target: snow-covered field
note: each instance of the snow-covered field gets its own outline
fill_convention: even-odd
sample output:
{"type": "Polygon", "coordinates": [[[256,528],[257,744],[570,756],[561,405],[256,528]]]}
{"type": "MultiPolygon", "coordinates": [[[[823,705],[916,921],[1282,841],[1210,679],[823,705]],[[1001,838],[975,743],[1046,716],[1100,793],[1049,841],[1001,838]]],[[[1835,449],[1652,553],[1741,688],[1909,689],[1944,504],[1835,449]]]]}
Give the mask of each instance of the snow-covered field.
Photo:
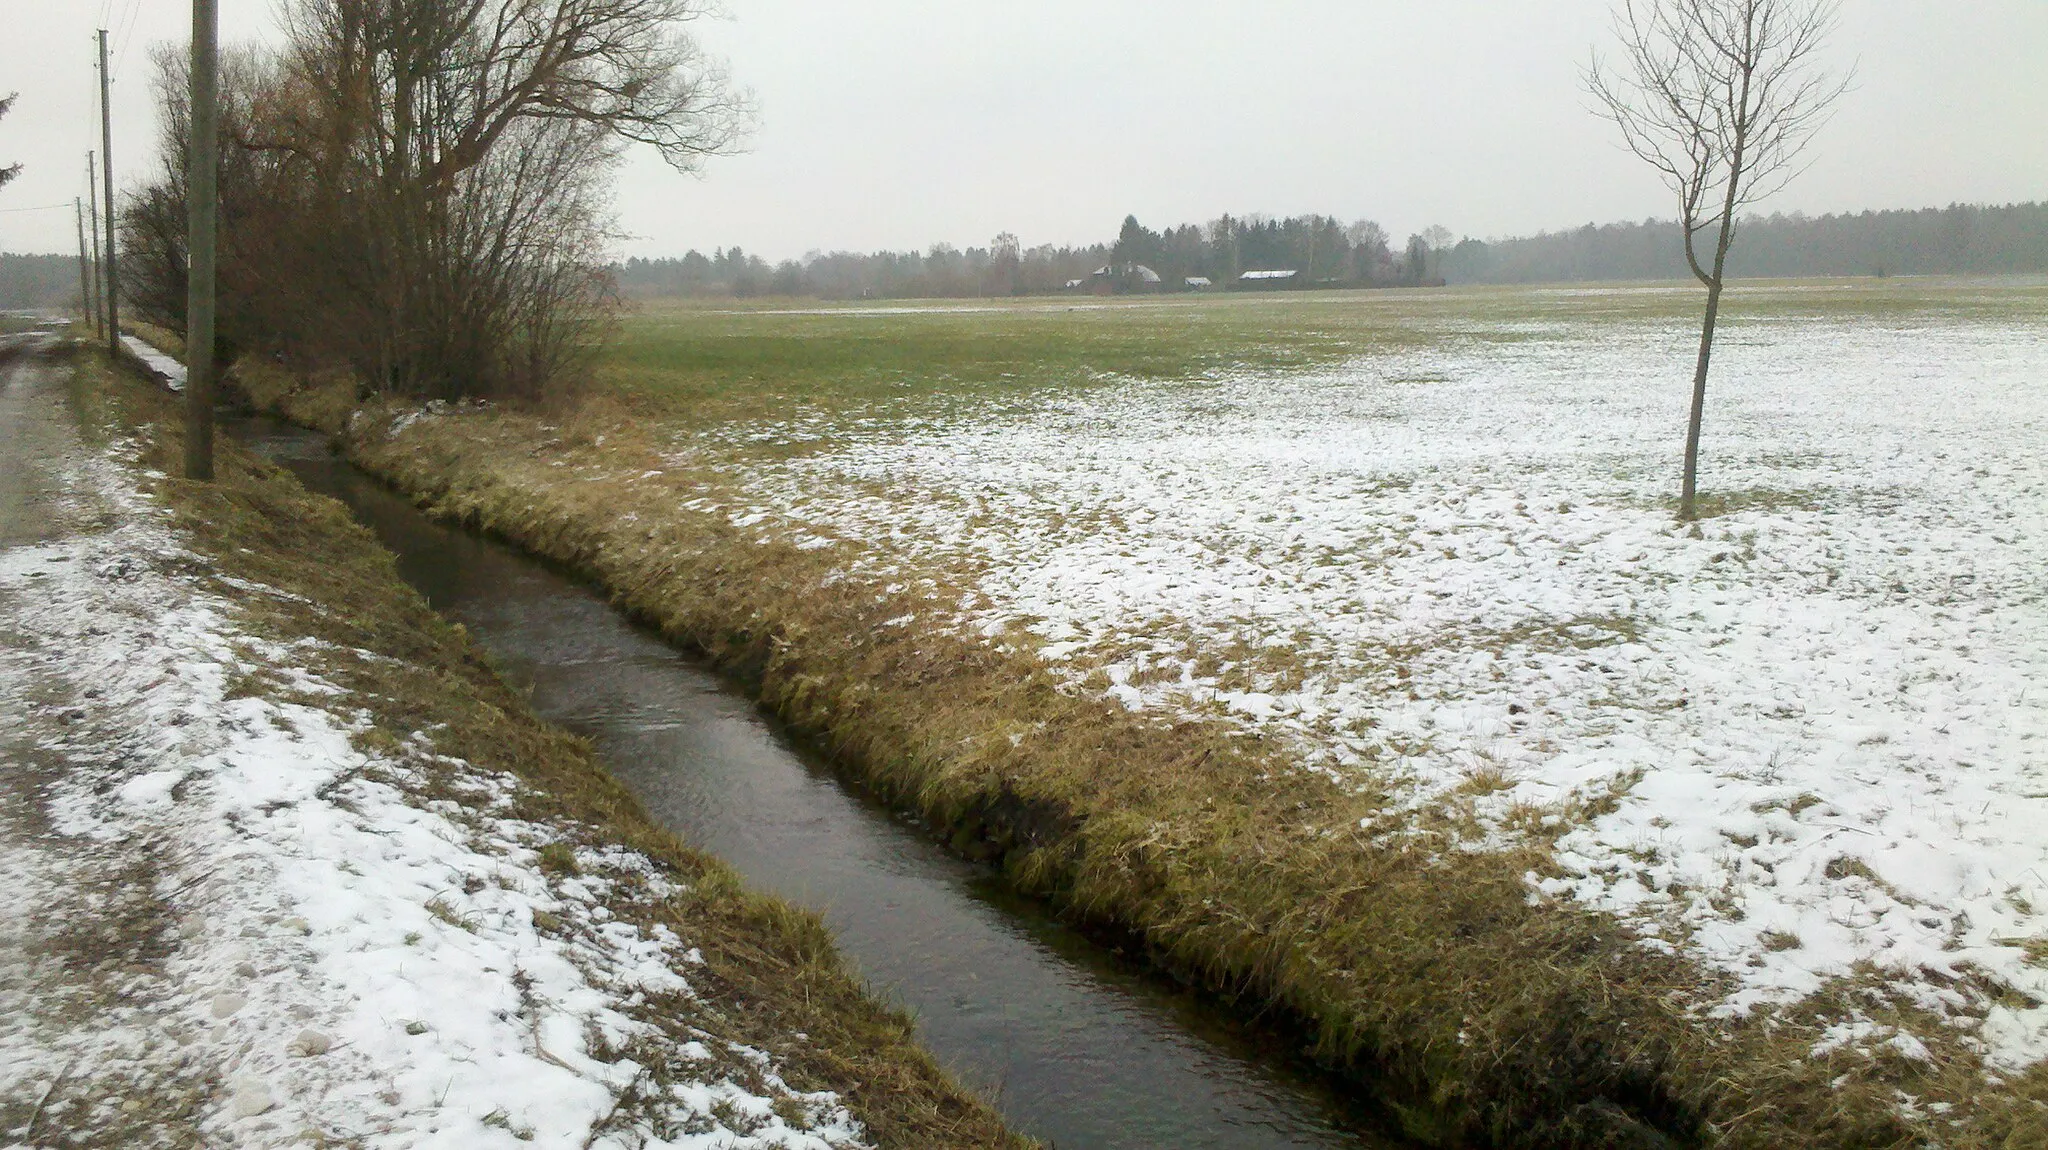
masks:
{"type": "MultiPolygon", "coordinates": [[[[635,872],[634,897],[658,897],[663,880],[640,855],[580,847],[507,811],[518,783],[415,748],[405,756],[364,749],[365,716],[305,665],[318,651],[250,633],[152,505],[129,491],[132,476],[108,460],[87,457],[63,485],[120,526],[0,552],[0,944],[0,1101],[17,1122],[0,1143],[38,1145],[68,1129],[126,1145],[158,1145],[167,1127],[196,1128],[205,1145],[839,1147],[862,1144],[861,1129],[833,1095],[790,1090],[767,1054],[710,1036],[683,1042],[647,1021],[647,1012],[691,997],[690,970],[702,957],[666,926],[644,931],[614,915],[621,878],[635,872]],[[242,673],[263,666],[283,674],[288,689],[251,696],[236,687],[242,673]],[[575,868],[541,865],[548,846],[574,850],[575,868]],[[417,787],[426,762],[443,792],[417,787]],[[656,1078],[644,1060],[656,1051],[665,1064],[656,1078]]],[[[245,599],[279,593],[242,584],[245,599]]]]}
{"type": "MultiPolygon", "coordinates": [[[[1411,808],[1471,803],[1476,850],[1549,820],[1560,874],[1530,879],[1542,894],[1608,908],[1735,977],[1727,1012],[1799,998],[1863,961],[1978,1035],[1995,1066],[2048,1057],[2048,1007],[1990,1003],[1960,978],[1971,972],[2048,1003],[2048,316],[2020,308],[2000,317],[1947,310],[1767,309],[1722,329],[1709,397],[1702,488],[1733,506],[1688,533],[1671,515],[1694,330],[1681,321],[1552,298],[1527,322],[1443,322],[1441,337],[1315,372],[1089,388],[978,415],[801,419],[755,437],[818,441],[815,450],[750,462],[721,511],[805,547],[845,541],[848,567],[884,577],[942,570],[976,590],[904,624],[973,626],[1000,643],[1026,628],[1045,656],[1134,710],[1222,714],[1293,738],[1316,768],[1386,784],[1411,808]],[[1572,801],[1625,792],[1610,813],[1574,819],[1572,801]]],[[[1589,304],[1645,289],[1583,292],[1589,304]]]]}

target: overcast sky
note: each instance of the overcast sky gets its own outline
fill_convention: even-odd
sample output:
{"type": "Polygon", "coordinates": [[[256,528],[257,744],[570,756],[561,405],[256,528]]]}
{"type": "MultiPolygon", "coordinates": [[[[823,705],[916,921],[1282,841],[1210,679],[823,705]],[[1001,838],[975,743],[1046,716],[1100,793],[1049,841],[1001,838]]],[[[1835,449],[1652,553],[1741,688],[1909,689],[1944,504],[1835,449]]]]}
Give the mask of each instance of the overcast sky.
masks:
{"type": "MultiPolygon", "coordinates": [[[[979,245],[1008,229],[1027,245],[1110,240],[1126,212],[1155,227],[1231,213],[1320,213],[1378,220],[1399,238],[1433,223],[1480,238],[1671,213],[1668,196],[1645,167],[1616,149],[1612,127],[1588,113],[1577,75],[1592,46],[1609,39],[1606,0],[870,0],[727,0],[727,16],[694,29],[757,100],[761,120],[746,153],[710,160],[698,176],[678,176],[648,154],[623,162],[617,204],[624,254],[658,255],[737,244],[775,260],[817,250],[979,245]]],[[[2048,197],[2048,0],[1848,0],[1828,62],[1857,68],[1857,83],[1819,139],[1813,167],[1767,208],[1818,212],[2048,197]]],[[[129,179],[154,160],[148,47],[189,34],[184,0],[0,0],[0,93],[20,90],[15,110],[0,123],[0,163],[24,162],[23,175],[0,194],[0,250],[74,251],[71,214],[33,209],[83,192],[84,150],[96,147],[92,29],[113,29],[116,174],[129,179]]],[[[221,0],[224,42],[274,36],[274,0],[221,0]]]]}

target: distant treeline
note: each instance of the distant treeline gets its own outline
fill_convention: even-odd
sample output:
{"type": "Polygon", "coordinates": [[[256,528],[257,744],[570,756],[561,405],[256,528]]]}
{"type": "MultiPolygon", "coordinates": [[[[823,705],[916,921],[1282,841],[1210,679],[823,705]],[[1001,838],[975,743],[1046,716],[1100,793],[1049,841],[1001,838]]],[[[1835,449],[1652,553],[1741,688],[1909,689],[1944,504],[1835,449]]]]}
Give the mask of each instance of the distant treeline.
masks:
{"type": "MultiPolygon", "coordinates": [[[[1728,263],[1733,276],[1782,277],[1788,276],[2048,273],[2048,202],[1998,206],[1955,205],[1945,208],[1881,211],[1811,217],[1800,214],[1751,217],[1742,221],[1728,263]]],[[[1675,222],[1650,219],[1491,242],[1464,240],[1442,255],[1442,275],[1451,282],[1510,283],[1592,280],[1689,278],[1675,222]]]]}
{"type": "MultiPolygon", "coordinates": [[[[1295,269],[1303,286],[1386,285],[1438,278],[1454,283],[1508,283],[1687,278],[1674,222],[1658,220],[1602,225],[1501,240],[1451,239],[1441,228],[1413,237],[1396,252],[1383,228],[1367,219],[1346,224],[1321,214],[1286,218],[1226,215],[1201,225],[1190,224],[1155,232],[1127,217],[1115,243],[1024,248],[1007,232],[984,247],[935,246],[927,252],[815,253],[774,265],[737,247],[664,259],[631,259],[613,269],[622,291],[643,295],[774,295],[849,298],[965,297],[1055,293],[1103,268],[1150,267],[1169,291],[1197,275],[1222,288],[1246,270],[1295,269]]],[[[1970,274],[2048,274],[2048,202],[1807,216],[1796,214],[1746,218],[1730,257],[1730,274],[1741,276],[1970,274]]],[[[71,256],[0,254],[0,308],[62,306],[76,298],[78,269],[71,256]]]]}
{"type": "MultiPolygon", "coordinates": [[[[1441,278],[1455,284],[1688,278],[1673,221],[1649,220],[1489,241],[1468,238],[1454,244],[1450,233],[1435,227],[1394,249],[1385,230],[1368,219],[1346,224],[1322,214],[1283,218],[1226,215],[1202,224],[1185,224],[1155,233],[1128,216],[1115,243],[1024,248],[1007,232],[984,247],[933,246],[928,252],[818,253],[774,264],[736,248],[663,259],[631,259],[614,269],[624,292],[648,295],[807,295],[831,298],[904,298],[1055,293],[1101,269],[1143,265],[1156,271],[1168,291],[1199,275],[1221,288],[1247,270],[1294,269],[1300,286],[1382,286],[1441,278]]],[[[1765,276],[2048,273],[2048,202],[1995,206],[1971,205],[1819,216],[1776,215],[1743,220],[1730,261],[1731,275],[1765,276]]]]}
{"type": "Polygon", "coordinates": [[[708,257],[695,250],[680,258],[630,260],[616,268],[621,288],[630,294],[811,295],[833,298],[907,298],[1032,294],[1058,291],[1105,268],[1120,269],[1112,278],[1119,289],[1135,282],[1127,270],[1136,264],[1153,270],[1168,289],[1182,286],[1187,277],[1200,276],[1221,287],[1249,269],[1295,269],[1304,282],[1344,285],[1391,283],[1418,274],[1427,245],[1420,236],[1400,255],[1390,250],[1386,231],[1371,220],[1347,224],[1321,214],[1284,218],[1226,216],[1156,232],[1127,216],[1116,242],[1074,247],[1047,245],[1025,248],[1012,233],[999,234],[987,247],[956,248],[942,243],[925,252],[817,253],[772,265],[737,248],[721,249],[708,257]]]}
{"type": "Polygon", "coordinates": [[[79,263],[75,256],[32,254],[0,253],[0,309],[65,307],[76,301],[79,287],[79,263]]]}

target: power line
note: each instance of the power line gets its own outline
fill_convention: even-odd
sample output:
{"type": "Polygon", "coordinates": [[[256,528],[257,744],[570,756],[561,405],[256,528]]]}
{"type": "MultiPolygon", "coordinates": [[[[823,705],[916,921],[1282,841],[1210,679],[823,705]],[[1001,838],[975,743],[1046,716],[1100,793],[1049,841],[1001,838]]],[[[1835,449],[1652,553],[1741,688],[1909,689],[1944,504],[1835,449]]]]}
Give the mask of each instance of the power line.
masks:
{"type": "Polygon", "coordinates": [[[130,0],[128,13],[121,32],[116,37],[118,44],[114,67],[117,77],[121,72],[127,50],[133,44],[133,32],[140,13],[141,0],[130,0]]]}
{"type": "Polygon", "coordinates": [[[0,213],[12,213],[49,210],[71,207],[73,205],[63,204],[46,205],[19,207],[0,209],[0,213]]]}

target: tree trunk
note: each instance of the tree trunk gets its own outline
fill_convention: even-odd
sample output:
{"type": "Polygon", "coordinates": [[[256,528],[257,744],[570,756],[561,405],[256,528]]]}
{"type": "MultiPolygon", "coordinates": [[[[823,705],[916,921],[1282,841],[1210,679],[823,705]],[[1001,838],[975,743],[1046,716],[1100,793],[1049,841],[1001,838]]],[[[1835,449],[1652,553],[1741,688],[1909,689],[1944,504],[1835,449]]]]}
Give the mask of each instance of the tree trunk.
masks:
{"type": "MultiPolygon", "coordinates": [[[[1747,143],[1747,121],[1738,125],[1721,213],[1711,275],[1703,278],[1709,290],[1697,361],[1683,468],[1680,514],[1681,521],[1692,522],[1696,517],[1697,461],[1707,379],[1720,298],[1725,282],[1726,261],[1735,233],[1735,211],[1744,170],[1744,159],[1747,143]]],[[[1749,77],[1745,74],[1742,85],[1742,107],[1747,107],[1749,95],[1749,77]]]]}
{"type": "Polygon", "coordinates": [[[1697,463],[1708,374],[1722,285],[1718,277],[1708,285],[1708,294],[1697,358],[1684,456],[1681,499],[1679,513],[1680,520],[1691,522],[1696,516],[1697,463]]]}

